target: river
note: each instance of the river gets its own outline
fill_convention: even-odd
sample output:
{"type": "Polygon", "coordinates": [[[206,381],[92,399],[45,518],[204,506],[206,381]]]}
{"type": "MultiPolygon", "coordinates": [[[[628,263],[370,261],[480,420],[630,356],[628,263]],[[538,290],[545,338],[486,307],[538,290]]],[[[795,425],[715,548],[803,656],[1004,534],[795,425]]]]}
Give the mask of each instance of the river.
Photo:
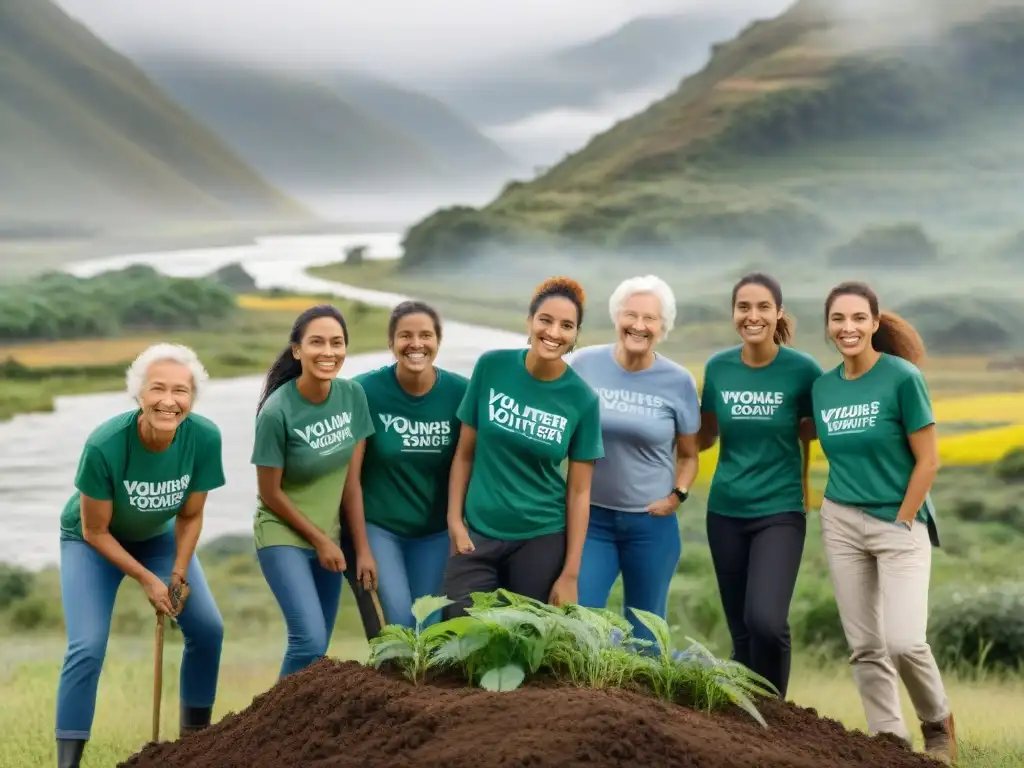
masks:
{"type": "MultiPolygon", "coordinates": [[[[0,561],[37,569],[59,561],[59,513],[73,490],[73,480],[84,439],[101,421],[133,406],[123,392],[57,398],[54,413],[22,415],[0,425],[0,504],[5,522],[5,536],[0,539],[0,561]]],[[[173,276],[201,276],[231,262],[241,262],[260,288],[277,287],[295,291],[325,293],[389,308],[409,297],[334,283],[305,274],[308,267],[341,261],[344,247],[360,243],[369,246],[368,258],[395,258],[400,250],[398,236],[387,232],[362,235],[259,238],[253,244],[231,247],[136,254],[82,262],[67,267],[67,271],[83,277],[134,264],[146,264],[173,276]]],[[[204,541],[226,533],[250,532],[256,490],[255,471],[249,463],[256,403],[262,382],[261,375],[212,381],[194,409],[215,421],[222,430],[226,486],[212,493],[208,502],[203,535],[204,541]]],[[[450,321],[446,326],[437,364],[468,376],[478,355],[485,349],[523,345],[523,335],[450,321]]],[[[353,355],[345,361],[341,376],[352,376],[393,360],[387,349],[379,353],[353,355]]]]}

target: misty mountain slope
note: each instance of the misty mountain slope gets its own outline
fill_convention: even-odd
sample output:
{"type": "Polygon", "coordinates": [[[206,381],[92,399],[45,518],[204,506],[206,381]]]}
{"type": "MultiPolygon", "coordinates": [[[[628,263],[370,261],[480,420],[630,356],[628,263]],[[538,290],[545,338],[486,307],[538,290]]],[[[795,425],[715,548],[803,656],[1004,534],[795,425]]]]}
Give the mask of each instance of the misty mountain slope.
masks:
{"type": "Polygon", "coordinates": [[[351,193],[392,188],[396,185],[432,185],[449,177],[441,162],[426,146],[396,126],[376,118],[344,100],[328,86],[298,75],[266,71],[240,65],[199,59],[164,52],[133,55],[147,74],[270,179],[296,194],[351,193]]]}
{"type": "Polygon", "coordinates": [[[278,191],[134,67],[49,1],[0,3],[0,195],[3,219],[69,219],[98,222],[131,219],[215,219],[257,215],[283,219],[308,216],[302,208],[278,191]]]}
{"type": "Polygon", "coordinates": [[[378,78],[354,72],[338,72],[324,76],[324,82],[331,86],[348,102],[370,115],[399,128],[422,144],[453,173],[464,178],[504,177],[523,167],[520,163],[468,121],[442,102],[425,94],[410,90],[378,78]]]}
{"type": "Polygon", "coordinates": [[[904,221],[946,232],[996,232],[1020,221],[1019,185],[1024,173],[1024,80],[1019,74],[1024,55],[1024,2],[984,3],[969,8],[935,3],[936,12],[925,25],[919,15],[905,13],[858,22],[837,14],[825,0],[803,0],[779,17],[752,24],[731,42],[718,47],[707,66],[663,100],[591,140],[588,145],[534,181],[511,183],[487,208],[444,210],[421,222],[406,235],[408,264],[463,258],[488,245],[541,241],[617,250],[645,248],[670,252],[688,244],[718,243],[727,254],[749,245],[788,255],[820,252],[862,228],[904,221]]]}
{"type": "Polygon", "coordinates": [[[714,43],[731,37],[741,28],[743,21],[737,12],[694,12],[690,13],[639,17],[606,34],[579,44],[538,56],[523,58],[467,73],[466,77],[433,86],[433,93],[480,125],[496,125],[514,122],[537,113],[555,109],[595,107],[604,100],[621,94],[671,86],[683,77],[704,64],[714,43]]]}

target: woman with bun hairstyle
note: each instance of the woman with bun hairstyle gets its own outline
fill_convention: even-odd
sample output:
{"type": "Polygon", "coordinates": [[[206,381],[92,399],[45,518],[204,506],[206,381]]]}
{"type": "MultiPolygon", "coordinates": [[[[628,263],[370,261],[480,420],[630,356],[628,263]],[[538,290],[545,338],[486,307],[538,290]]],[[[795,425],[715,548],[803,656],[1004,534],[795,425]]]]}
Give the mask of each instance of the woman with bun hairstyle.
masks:
{"type": "Polygon", "coordinates": [[[471,603],[470,594],[503,588],[553,605],[578,602],[578,580],[589,517],[591,480],[594,462],[603,456],[598,396],[562,358],[575,347],[584,313],[584,289],[568,278],[550,278],[535,290],[528,311],[529,348],[488,351],[479,357],[457,414],[462,426],[450,473],[447,521],[453,552],[447,564],[444,592],[454,603],[444,612],[448,616],[460,615],[471,603]],[[568,460],[567,474],[563,477],[562,464],[568,460]]]}
{"type": "Polygon", "coordinates": [[[733,323],[742,343],[714,354],[706,365],[701,402],[702,420],[698,443],[703,451],[720,442],[719,457],[708,497],[707,534],[723,607],[732,639],[734,659],[770,681],[785,699],[790,671],[791,647],[788,617],[805,543],[808,496],[809,443],[813,438],[811,388],[823,369],[810,355],[791,349],[792,321],[785,314],[781,286],[772,276],[753,272],[739,279],[732,292],[733,323]]]}
{"type": "Polygon", "coordinates": [[[877,294],[862,282],[845,282],[831,290],[824,305],[827,334],[842,356],[842,362],[817,380],[813,387],[813,405],[818,437],[830,467],[821,510],[822,536],[843,628],[852,653],[851,665],[871,734],[886,732],[912,743],[901,713],[897,679],[904,681],[921,725],[926,753],[946,763],[957,759],[954,722],[940,673],[926,638],[932,546],[939,543],[928,495],[939,466],[938,437],[927,385],[918,365],[924,356],[924,346],[915,329],[892,312],[880,312],[877,294]]]}

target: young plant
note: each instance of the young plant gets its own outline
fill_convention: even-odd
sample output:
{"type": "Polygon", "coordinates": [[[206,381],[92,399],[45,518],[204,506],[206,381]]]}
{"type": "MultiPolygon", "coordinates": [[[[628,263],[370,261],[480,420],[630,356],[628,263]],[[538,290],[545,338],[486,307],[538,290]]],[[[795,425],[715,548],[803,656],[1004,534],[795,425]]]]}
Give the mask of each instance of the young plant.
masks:
{"type": "Polygon", "coordinates": [[[370,663],[377,669],[386,661],[394,661],[402,670],[404,675],[415,684],[421,681],[434,658],[434,650],[439,641],[451,630],[450,622],[440,622],[424,629],[423,625],[434,614],[454,602],[444,597],[425,596],[416,600],[411,609],[416,623],[414,628],[395,625],[386,625],[378,636],[370,640],[370,663]]]}

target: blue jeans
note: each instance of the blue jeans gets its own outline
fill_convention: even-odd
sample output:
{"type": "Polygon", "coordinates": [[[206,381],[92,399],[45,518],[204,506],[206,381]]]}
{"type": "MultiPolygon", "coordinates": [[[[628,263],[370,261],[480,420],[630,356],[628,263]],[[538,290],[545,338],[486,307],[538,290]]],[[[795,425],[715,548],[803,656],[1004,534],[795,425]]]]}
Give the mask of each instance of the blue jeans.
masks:
{"type": "MultiPolygon", "coordinates": [[[[634,627],[634,637],[655,642],[655,638],[628,609],[633,608],[652,612],[666,619],[669,587],[681,555],[682,547],[678,521],[675,515],[661,517],[648,514],[619,512],[592,505],[578,584],[578,595],[581,606],[595,608],[605,608],[613,585],[621,571],[623,582],[625,616],[634,627]]],[[[657,652],[657,645],[649,650],[657,652]]]]}
{"type": "MultiPolygon", "coordinates": [[[[56,720],[56,739],[89,740],[93,720],[99,679],[105,656],[115,601],[124,573],[85,541],[61,541],[60,581],[68,645],[58,685],[56,720]]],[[[190,593],[177,620],[185,641],[180,671],[179,694],[182,707],[211,708],[215,699],[223,640],[223,623],[197,557],[193,556],[187,572],[190,593]]],[[[168,583],[176,554],[175,533],[168,532],[142,542],[121,542],[122,546],[146,568],[168,583]]]]}
{"type": "MultiPolygon", "coordinates": [[[[366,528],[369,544],[378,568],[378,595],[386,622],[409,627],[415,627],[415,620],[412,614],[412,604],[420,597],[430,595],[441,596],[445,572],[450,550],[449,532],[445,531],[419,538],[405,538],[367,522],[366,528]]],[[[427,620],[425,626],[435,623],[442,616],[440,610],[427,620]]]]}
{"type": "Polygon", "coordinates": [[[303,669],[326,655],[331,639],[338,612],[343,579],[343,574],[329,571],[321,567],[314,549],[285,545],[273,545],[256,550],[261,570],[281,609],[287,626],[287,647],[279,674],[279,678],[303,669]]]}

